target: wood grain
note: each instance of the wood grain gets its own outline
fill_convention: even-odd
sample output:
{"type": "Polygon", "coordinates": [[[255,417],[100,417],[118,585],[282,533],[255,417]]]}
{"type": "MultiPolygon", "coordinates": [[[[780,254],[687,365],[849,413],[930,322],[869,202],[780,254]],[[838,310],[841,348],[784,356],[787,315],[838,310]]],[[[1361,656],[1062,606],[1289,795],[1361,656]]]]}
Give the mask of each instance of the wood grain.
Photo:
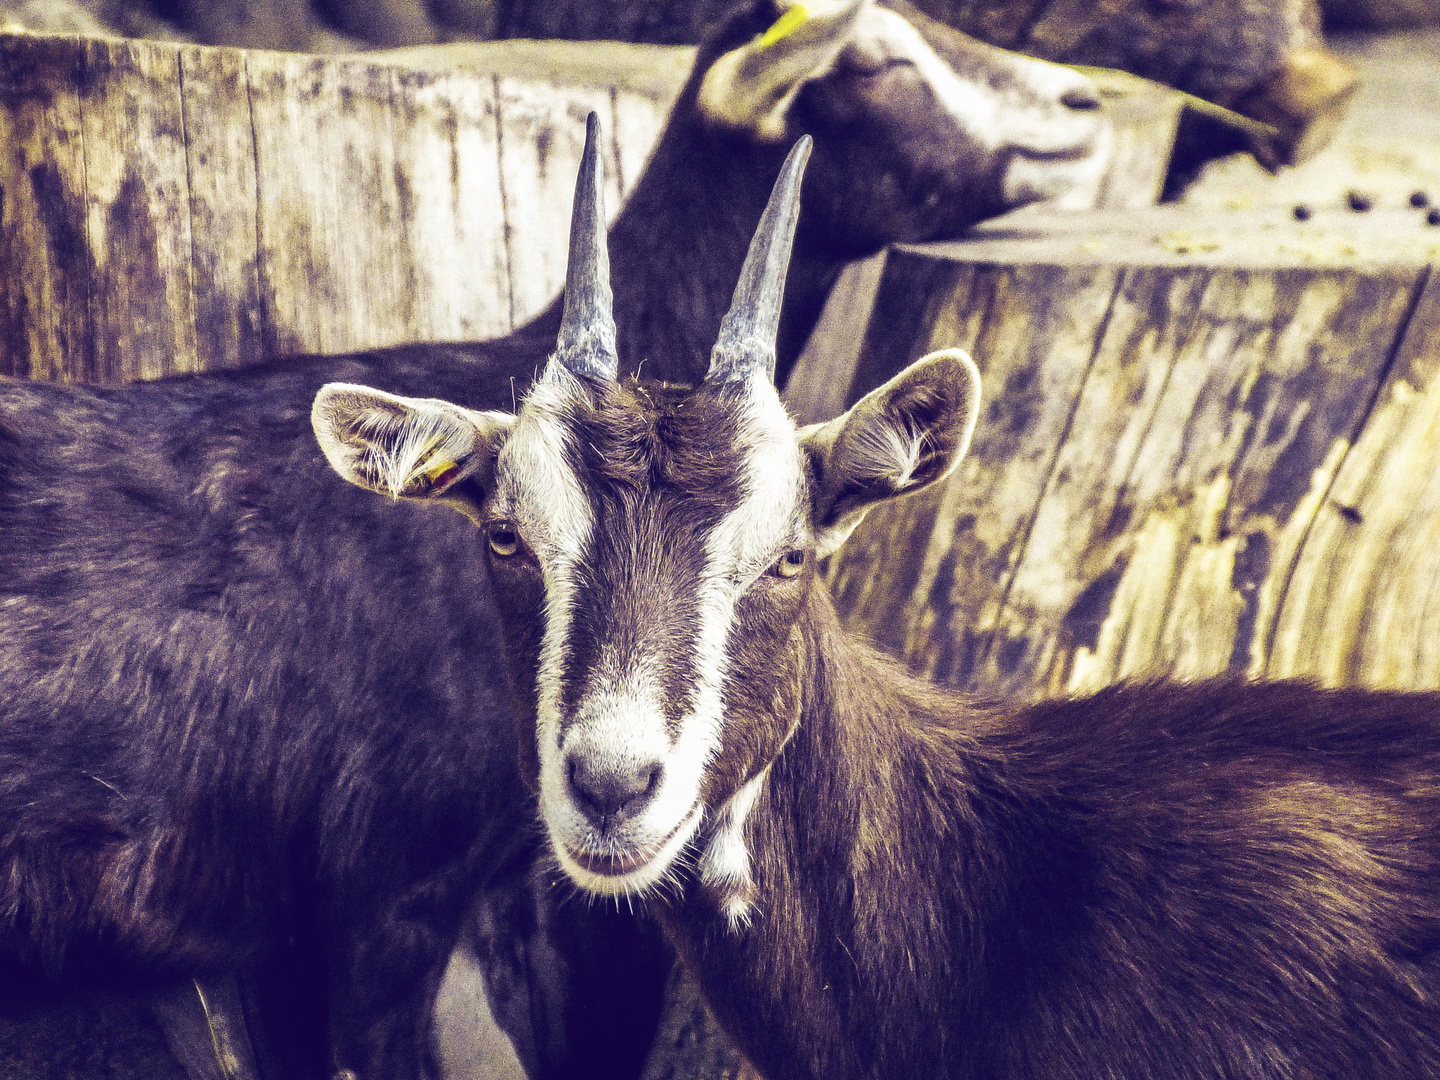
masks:
{"type": "Polygon", "coordinates": [[[570,201],[587,111],[599,110],[607,131],[607,195],[613,216],[663,126],[678,57],[664,53],[664,80],[617,77],[614,85],[581,84],[445,62],[445,49],[426,50],[426,64],[394,59],[303,56],[150,42],[0,35],[0,373],[57,380],[115,382],[242,365],[273,355],[345,351],[415,340],[476,340],[502,334],[549,303],[563,281],[570,201]]]}
{"type": "Polygon", "coordinates": [[[1155,210],[1126,220],[1077,216],[1049,227],[982,229],[974,243],[891,253],[850,397],[931,349],[957,344],[974,352],[987,395],[970,457],[940,489],[873,513],[834,562],[830,575],[851,624],[938,678],[976,690],[1028,693],[1082,691],[1128,677],[1246,672],[1378,685],[1433,685],[1440,673],[1431,617],[1440,601],[1440,457],[1439,386],[1435,377],[1440,287],[1430,283],[1431,242],[1413,223],[1336,221],[1304,232],[1265,216],[1197,220],[1155,210]]]}

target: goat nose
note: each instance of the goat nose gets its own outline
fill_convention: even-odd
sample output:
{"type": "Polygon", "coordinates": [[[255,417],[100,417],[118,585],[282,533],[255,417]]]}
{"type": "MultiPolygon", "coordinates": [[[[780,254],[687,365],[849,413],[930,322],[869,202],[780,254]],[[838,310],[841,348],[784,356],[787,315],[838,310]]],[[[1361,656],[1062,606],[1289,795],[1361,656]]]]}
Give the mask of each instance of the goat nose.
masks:
{"type": "Polygon", "coordinates": [[[1087,85],[1072,88],[1065,91],[1061,96],[1060,100],[1063,105],[1073,110],[1083,111],[1099,109],[1102,103],[1098,92],[1095,87],[1087,85]]]}
{"type": "Polygon", "coordinates": [[[659,786],[663,766],[657,762],[634,767],[594,766],[582,759],[571,759],[568,768],[568,782],[574,801],[593,825],[612,824],[620,818],[638,813],[653,796],[659,786]]]}

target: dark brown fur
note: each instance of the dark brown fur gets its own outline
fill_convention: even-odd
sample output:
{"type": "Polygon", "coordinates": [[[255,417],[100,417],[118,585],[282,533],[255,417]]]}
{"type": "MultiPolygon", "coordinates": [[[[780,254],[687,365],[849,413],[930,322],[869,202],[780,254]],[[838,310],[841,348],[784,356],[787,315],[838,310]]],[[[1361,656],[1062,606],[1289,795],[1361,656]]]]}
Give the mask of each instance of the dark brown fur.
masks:
{"type": "MultiPolygon", "coordinates": [[[[727,1029],[767,1078],[942,1077],[958,1078],[1434,1077],[1440,1069],[1440,695],[1320,690],[1300,683],[1157,683],[1116,687],[1094,697],[1019,707],[942,695],[846,638],[818,581],[790,636],[770,642],[775,683],[792,680],[801,694],[798,730],[777,758],[747,827],[756,883],[754,925],[734,936],[698,883],[678,903],[657,905],[664,924],[727,1029]]],[[[774,731],[785,722],[763,708],[730,723],[774,731]]]]}

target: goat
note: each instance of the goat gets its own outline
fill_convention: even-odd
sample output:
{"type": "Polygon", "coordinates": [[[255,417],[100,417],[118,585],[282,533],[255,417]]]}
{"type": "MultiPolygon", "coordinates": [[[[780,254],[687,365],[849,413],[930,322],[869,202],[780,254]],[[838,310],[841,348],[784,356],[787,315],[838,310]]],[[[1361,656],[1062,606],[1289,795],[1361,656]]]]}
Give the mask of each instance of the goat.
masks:
{"type": "MultiPolygon", "coordinates": [[[[280,1057],[316,1073],[328,1057],[367,1080],[425,1072],[431,1003],[470,896],[526,873],[538,845],[532,800],[517,777],[514,719],[492,643],[499,625],[469,530],[378,506],[332,476],[310,439],[307,414],[317,388],[335,379],[373,382],[405,394],[440,394],[478,410],[506,405],[533,377],[554,343],[550,314],[489,343],[411,346],[107,389],[0,381],[0,861],[0,956],[58,977],[129,982],[280,965],[267,1014],[280,1057]]],[[[923,33],[885,7],[816,4],[795,33],[762,50],[754,36],[781,13],[766,0],[751,0],[707,44],[649,167],[616,225],[615,303],[628,315],[633,363],[681,379],[695,365],[685,343],[704,334],[765,199],[761,169],[794,130],[810,126],[826,163],[811,177],[820,228],[807,240],[814,275],[889,240],[944,235],[1086,170],[1104,127],[1087,82],[1072,73],[986,49],[944,62],[923,33]],[[863,214],[837,217],[847,188],[871,180],[863,214]],[[986,103],[978,130],[957,109],[958,99],[986,103]],[[1023,138],[1003,137],[1013,105],[1023,138]]]]}
{"type": "Polygon", "coordinates": [[[779,304],[807,145],[802,139],[778,179],[699,387],[679,388],[620,380],[599,228],[572,239],[565,319],[553,357],[517,412],[479,412],[338,383],[317,394],[312,423],[332,468],[356,485],[392,496],[451,505],[475,522],[497,598],[516,703],[533,725],[519,748],[557,863],[578,887],[602,897],[643,896],[741,1052],[770,1080],[978,1078],[1437,1077],[1440,1058],[1440,697],[1234,681],[1116,686],[1090,698],[1017,705],[942,693],[846,636],[817,572],[871,505],[936,482],[964,455],[977,417],[979,373],[959,349],[928,355],[835,420],[796,431],[772,385],[779,304]]]}

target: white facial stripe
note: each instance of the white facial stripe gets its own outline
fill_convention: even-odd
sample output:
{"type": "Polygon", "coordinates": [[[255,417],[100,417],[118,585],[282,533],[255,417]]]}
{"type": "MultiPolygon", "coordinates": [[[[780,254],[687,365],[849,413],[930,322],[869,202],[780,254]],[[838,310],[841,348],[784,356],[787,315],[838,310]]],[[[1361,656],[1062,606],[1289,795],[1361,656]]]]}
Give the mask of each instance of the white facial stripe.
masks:
{"type": "Polygon", "coordinates": [[[993,65],[1007,67],[1012,77],[1004,89],[961,77],[910,22],[898,13],[878,6],[863,14],[860,31],[889,56],[910,60],[958,128],[987,153],[1010,152],[1002,184],[1002,197],[1008,205],[1016,206],[1077,191],[1076,206],[1085,206],[1107,168],[1113,151],[1113,127],[1099,110],[1077,112],[1061,102],[1068,92],[1094,91],[1089,79],[1070,68],[1017,54],[995,51],[993,65]]]}
{"type": "Polygon", "coordinates": [[[502,480],[494,502],[497,513],[524,515],[516,524],[547,571],[551,562],[577,560],[587,544],[594,525],[590,502],[573,471],[568,452],[568,433],[562,419],[574,400],[586,392],[575,378],[562,370],[549,373],[532,387],[515,428],[502,449],[497,474],[502,480]]]}
{"type": "MultiPolygon", "coordinates": [[[[561,625],[572,616],[552,598],[542,655],[540,733],[542,808],[561,866],[584,888],[613,895],[641,892],[664,880],[704,817],[699,794],[705,771],[721,748],[724,717],[723,689],[728,670],[726,647],[739,598],[787,546],[804,540],[803,467],[794,428],[765,372],[757,372],[741,402],[738,443],[748,448],[743,468],[743,497],[706,539],[706,559],[698,587],[693,699],[673,741],[665,717],[665,688],[653,657],[626,657],[621,671],[602,644],[602,660],[587,676],[586,690],[561,732],[559,690],[565,635],[561,625]],[[660,786],[634,817],[616,824],[603,842],[571,795],[567,771],[572,757],[618,771],[658,761],[662,766],[660,786]],[[591,854],[647,855],[649,861],[625,875],[602,875],[586,870],[575,857],[591,854]]],[[[547,575],[547,589],[565,583],[547,575]]]]}
{"type": "Polygon", "coordinates": [[[723,709],[723,687],[728,669],[726,646],[736,603],[748,587],[779,553],[775,548],[798,538],[803,525],[801,460],[794,428],[765,372],[753,373],[740,423],[739,442],[750,448],[745,465],[745,499],[720,522],[708,539],[706,568],[700,594],[700,629],[696,646],[696,700],[693,718],[687,718],[686,728],[695,727],[697,748],[704,746],[703,766],[719,748],[723,709]]]}
{"type": "Polygon", "coordinates": [[[575,573],[594,528],[594,513],[569,461],[567,431],[562,418],[585,388],[569,373],[552,365],[544,377],[533,385],[512,435],[503,447],[497,471],[499,483],[493,504],[496,514],[511,516],[540,563],[545,585],[545,623],[538,674],[538,745],[542,777],[561,768],[558,750],[562,677],[576,590],[575,573]]]}
{"type": "Polygon", "coordinates": [[[992,90],[961,78],[935,50],[916,27],[897,12],[873,5],[861,15],[859,34],[876,42],[891,56],[911,62],[956,124],[987,151],[997,151],[1004,143],[1000,136],[999,99],[992,90]]]}

